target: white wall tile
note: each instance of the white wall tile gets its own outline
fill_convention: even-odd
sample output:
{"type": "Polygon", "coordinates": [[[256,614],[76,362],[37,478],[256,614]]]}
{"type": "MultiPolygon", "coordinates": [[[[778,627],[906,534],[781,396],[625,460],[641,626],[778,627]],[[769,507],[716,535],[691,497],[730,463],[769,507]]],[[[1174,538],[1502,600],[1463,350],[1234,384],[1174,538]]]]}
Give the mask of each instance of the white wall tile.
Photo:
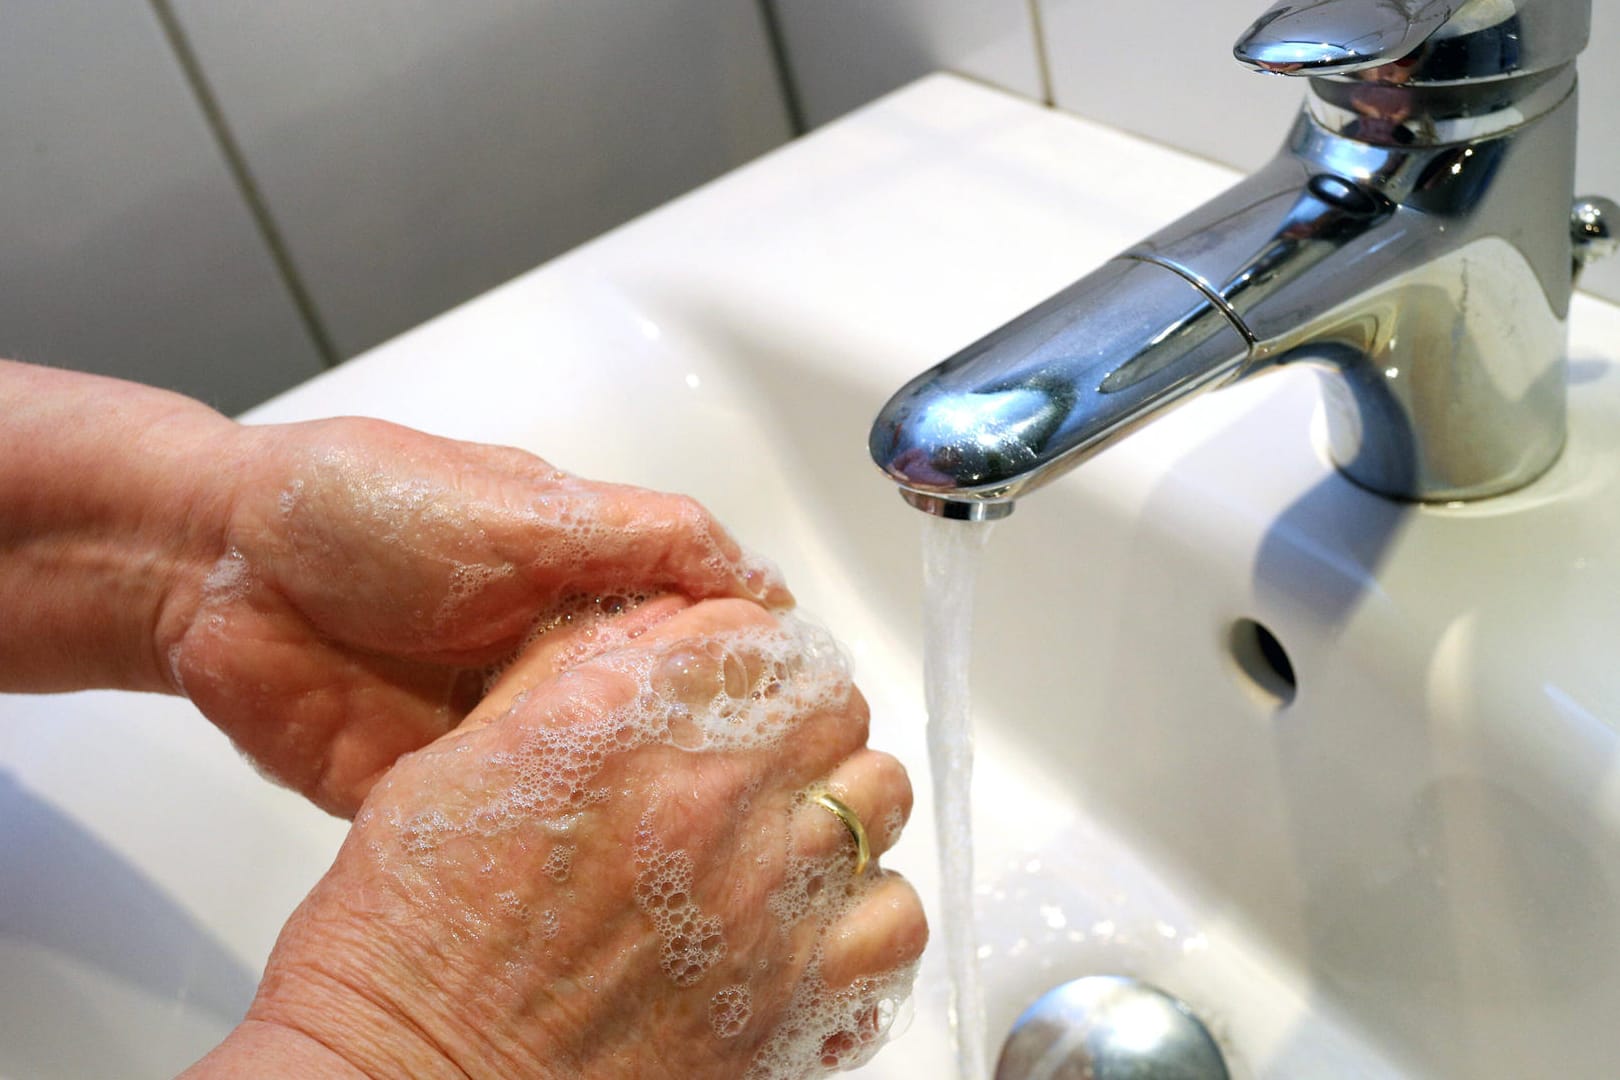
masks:
{"type": "Polygon", "coordinates": [[[1063,108],[1242,169],[1252,169],[1270,158],[1281,144],[1303,97],[1303,85],[1289,78],[1259,74],[1242,67],[1231,56],[1231,44],[1269,4],[1269,0],[1135,0],[1130,5],[1093,0],[1040,0],[1055,103],[1063,108]]]}
{"type": "Polygon", "coordinates": [[[350,356],[784,141],[790,133],[761,15],[754,0],[478,0],[449,4],[428,0],[278,0],[177,0],[175,8],[328,330],[342,353],[350,356]]]}
{"type": "MultiPolygon", "coordinates": [[[[1620,5],[1620,0],[1594,0],[1590,43],[1579,63],[1580,80],[1579,139],[1576,188],[1578,194],[1601,194],[1620,201],[1620,123],[1620,5]]],[[[1620,255],[1594,265],[1582,276],[1581,288],[1620,304],[1620,255]]]]}
{"type": "MultiPolygon", "coordinates": [[[[1096,0],[1040,0],[1055,102],[1060,107],[1248,171],[1266,161],[1281,143],[1304,92],[1293,80],[1250,72],[1231,59],[1230,45],[1269,4],[1268,0],[1140,0],[1128,5],[1096,0]]],[[[1577,190],[1620,198],[1620,139],[1613,138],[1620,101],[1620,67],[1609,54],[1620,41],[1620,0],[1594,0],[1591,44],[1581,60],[1581,132],[1577,190]]],[[[1582,288],[1620,303],[1620,257],[1594,266],[1582,280],[1582,288]]]]}
{"type": "Polygon", "coordinates": [[[1034,34],[1026,0],[773,0],[795,86],[807,124],[819,125],[923,75],[942,69],[954,70],[1034,98],[1042,93],[1034,34]]]}
{"type": "Polygon", "coordinates": [[[12,3],[0,11],[0,275],[0,355],[134,378],[187,392],[235,413],[321,370],[320,362],[155,19],[143,0],[53,0],[49,3],[12,3]]]}

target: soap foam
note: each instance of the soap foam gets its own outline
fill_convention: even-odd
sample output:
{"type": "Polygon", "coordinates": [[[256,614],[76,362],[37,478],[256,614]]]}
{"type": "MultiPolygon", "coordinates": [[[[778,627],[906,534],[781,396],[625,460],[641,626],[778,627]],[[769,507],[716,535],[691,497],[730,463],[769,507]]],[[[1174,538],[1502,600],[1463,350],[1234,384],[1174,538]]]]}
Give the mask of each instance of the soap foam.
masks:
{"type": "Polygon", "coordinates": [[[807,919],[819,926],[819,934],[779,1025],[755,1054],[744,1080],[793,1080],[820,1072],[852,1068],[870,1059],[886,1041],[900,1007],[910,994],[918,966],[914,962],[877,975],[858,978],[842,988],[829,987],[822,976],[825,931],[851,913],[884,879],[876,866],[855,877],[853,845],[843,845],[825,856],[790,856],[781,886],[767,899],[767,907],[784,931],[807,919]]]}
{"type": "Polygon", "coordinates": [[[693,898],[694,869],[692,859],[686,852],[666,850],[645,825],[638,836],[637,865],[639,870],[634,891],[637,905],[650,920],[661,942],[661,970],[679,987],[690,987],[724,957],[727,949],[719,916],[704,914],[693,898]]]}
{"type": "Polygon", "coordinates": [[[502,915],[520,922],[527,922],[533,917],[532,909],[515,891],[507,890],[495,894],[497,909],[502,915]]]}
{"type": "Polygon", "coordinates": [[[744,1076],[744,1080],[795,1080],[822,1072],[853,1069],[869,1060],[883,1045],[915,980],[917,964],[909,964],[880,975],[856,978],[846,987],[832,989],[821,979],[819,951],[803,974],[776,1030],[762,1045],[744,1076]]]}
{"type": "Polygon", "coordinates": [[[895,806],[885,813],[871,832],[875,845],[880,845],[885,849],[893,846],[898,840],[903,830],[906,820],[905,812],[901,807],[895,806]]]}
{"type": "Polygon", "coordinates": [[[564,596],[537,617],[515,650],[506,658],[486,668],[484,672],[484,693],[488,693],[516,660],[542,639],[553,634],[566,631],[571,633],[569,648],[554,660],[559,669],[575,667],[605,653],[626,646],[636,635],[617,617],[662,594],[656,592],[627,588],[596,593],[571,593],[564,596]]]}
{"type": "MultiPolygon", "coordinates": [[[[179,694],[189,696],[185,673],[188,668],[196,675],[204,676],[204,683],[218,673],[207,667],[197,668],[190,639],[191,631],[202,631],[207,637],[218,640],[226,633],[226,609],[248,595],[255,583],[247,558],[239,548],[233,545],[213,565],[203,579],[199,600],[192,627],[168,648],[165,655],[170,685],[179,694]]],[[[282,782],[268,773],[257,763],[250,760],[256,770],[277,783],[282,782]]]]}
{"type": "Polygon", "coordinates": [[[490,564],[486,563],[451,564],[446,592],[435,615],[435,624],[442,627],[458,617],[462,608],[480,596],[492,583],[513,577],[517,568],[511,563],[490,564]]]}
{"type": "Polygon", "coordinates": [[[246,558],[239,548],[233,545],[213,566],[203,582],[204,603],[219,604],[233,602],[245,595],[251,584],[246,558]]]}
{"type": "Polygon", "coordinates": [[[710,1002],[710,1025],[716,1036],[723,1040],[737,1037],[745,1029],[752,1015],[752,999],[750,990],[746,985],[736,984],[722,988],[713,995],[710,1002]]]}
{"type": "Polygon", "coordinates": [[[559,843],[554,846],[549,854],[543,869],[548,877],[560,885],[568,880],[576,848],[575,844],[559,843]]]}

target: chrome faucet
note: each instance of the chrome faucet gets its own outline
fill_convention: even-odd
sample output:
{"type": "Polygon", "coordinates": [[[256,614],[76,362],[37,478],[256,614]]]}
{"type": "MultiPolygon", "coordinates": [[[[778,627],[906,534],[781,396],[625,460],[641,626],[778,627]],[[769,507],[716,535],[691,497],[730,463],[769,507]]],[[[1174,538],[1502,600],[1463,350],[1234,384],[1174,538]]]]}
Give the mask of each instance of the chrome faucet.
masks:
{"type": "Polygon", "coordinates": [[[1308,78],[1305,104],[1278,156],[1249,178],[908,383],[884,407],[870,431],[870,454],[914,506],[940,516],[984,520],[1009,514],[1015,500],[1198,392],[1301,360],[1323,365],[1331,455],[1342,472],[1369,489],[1401,500],[1448,501],[1490,497],[1530,483],[1553,463],[1565,440],[1566,318],[1576,275],[1585,262],[1614,250],[1620,209],[1606,198],[1572,199],[1576,136],[1576,57],[1589,40],[1590,0],[1282,0],[1252,25],[1233,49],[1238,60],[1260,71],[1308,78]]]}

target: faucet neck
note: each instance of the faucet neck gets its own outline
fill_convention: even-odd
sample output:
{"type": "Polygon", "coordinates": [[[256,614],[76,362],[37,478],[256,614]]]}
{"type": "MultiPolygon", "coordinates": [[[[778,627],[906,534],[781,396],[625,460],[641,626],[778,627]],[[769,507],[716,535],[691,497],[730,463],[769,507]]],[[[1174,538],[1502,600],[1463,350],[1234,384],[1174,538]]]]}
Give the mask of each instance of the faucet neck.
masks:
{"type": "Polygon", "coordinates": [[[1545,71],[1504,78],[1441,85],[1419,84],[1406,85],[1319,77],[1309,80],[1304,109],[1319,126],[1334,134],[1379,147],[1404,148],[1430,147],[1493,138],[1535,120],[1555,109],[1575,89],[1575,64],[1568,63],[1545,71]]]}

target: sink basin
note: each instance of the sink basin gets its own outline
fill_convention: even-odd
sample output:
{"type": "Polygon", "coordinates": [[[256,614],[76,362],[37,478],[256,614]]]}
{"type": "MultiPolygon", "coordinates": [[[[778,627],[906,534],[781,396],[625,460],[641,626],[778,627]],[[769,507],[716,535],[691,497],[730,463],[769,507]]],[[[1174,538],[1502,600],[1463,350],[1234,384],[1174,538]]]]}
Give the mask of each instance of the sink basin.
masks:
{"type": "MultiPolygon", "coordinates": [[[[1610,655],[1620,623],[1620,310],[1578,296],[1572,318],[1571,443],[1551,473],[1519,494],[1465,507],[1402,507],[1360,491],[1325,464],[1317,384],[1307,370],[1278,373],[1198,400],[1021,503],[990,539],[981,579],[975,666],[979,929],[993,1045],[1042,991],[1081,974],[1135,974],[1186,1000],[1212,1029],[1237,1077],[1600,1076],[1620,1057],[1620,842],[1620,677],[1610,655]]],[[[919,662],[921,517],[867,462],[865,428],[899,383],[1232,182],[1227,171],[959,79],[936,75],[482,297],[254,411],[253,422],[364,412],[452,436],[519,445],[583,474],[690,492],[783,568],[805,608],[845,642],[874,709],[873,741],[911,764],[920,799],[906,837],[885,862],[910,876],[931,906],[936,887],[919,662]]],[[[239,1017],[281,922],[331,859],[345,828],[256,776],[186,702],[149,695],[0,697],[0,1076],[167,1076],[204,1053],[239,1017]]],[[[908,1029],[861,1074],[876,1078],[950,1075],[942,962],[930,951],[908,1029]]]]}

